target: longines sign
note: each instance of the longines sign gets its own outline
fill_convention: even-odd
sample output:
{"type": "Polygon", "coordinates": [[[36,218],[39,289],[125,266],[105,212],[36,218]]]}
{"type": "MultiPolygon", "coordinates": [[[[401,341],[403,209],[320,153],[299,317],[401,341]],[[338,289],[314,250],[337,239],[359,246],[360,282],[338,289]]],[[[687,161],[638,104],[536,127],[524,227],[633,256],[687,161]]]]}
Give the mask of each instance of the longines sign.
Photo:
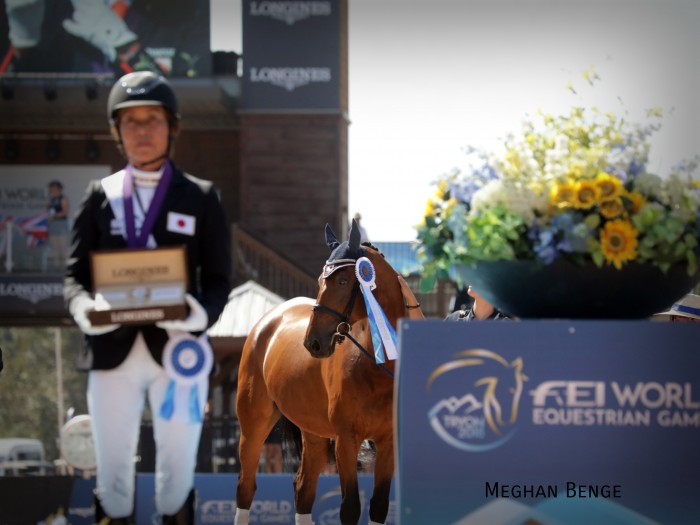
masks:
{"type": "Polygon", "coordinates": [[[246,110],[340,110],[341,31],[340,14],[341,0],[309,1],[259,1],[243,0],[243,27],[244,71],[242,86],[241,109],[246,110]]]}
{"type": "Polygon", "coordinates": [[[324,1],[251,1],[249,4],[249,15],[252,17],[268,17],[271,19],[283,22],[288,25],[293,25],[298,22],[313,17],[323,17],[332,15],[332,2],[328,0],[324,1]]]}
{"type": "Polygon", "coordinates": [[[4,275],[0,277],[0,324],[12,324],[14,319],[21,318],[52,319],[68,317],[68,313],[64,305],[63,294],[63,280],[61,275],[52,276],[40,275],[26,275],[19,276],[4,275]]]}
{"type": "Polygon", "coordinates": [[[400,332],[401,355],[398,382],[399,525],[442,523],[453,525],[524,523],[700,523],[696,494],[700,481],[700,458],[697,447],[700,436],[700,354],[697,350],[700,324],[613,320],[609,321],[489,321],[481,322],[403,321],[400,332]],[[439,494],[438,504],[422,495],[439,494]]]}

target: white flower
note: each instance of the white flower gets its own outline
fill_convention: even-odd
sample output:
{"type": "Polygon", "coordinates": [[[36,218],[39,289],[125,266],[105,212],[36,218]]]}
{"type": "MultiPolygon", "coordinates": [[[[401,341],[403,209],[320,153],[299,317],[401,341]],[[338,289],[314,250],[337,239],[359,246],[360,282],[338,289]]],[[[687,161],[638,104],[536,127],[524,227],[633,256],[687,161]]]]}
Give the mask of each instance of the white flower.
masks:
{"type": "Polygon", "coordinates": [[[533,190],[516,182],[504,179],[498,179],[490,182],[474,194],[471,205],[470,215],[475,214],[497,205],[502,205],[512,212],[521,215],[528,223],[534,220],[536,212],[543,212],[547,206],[547,200],[546,196],[537,195],[533,190]]]}
{"type": "Polygon", "coordinates": [[[638,192],[648,198],[659,198],[664,192],[664,187],[663,180],[658,175],[644,172],[641,173],[635,178],[634,187],[638,192]]]}

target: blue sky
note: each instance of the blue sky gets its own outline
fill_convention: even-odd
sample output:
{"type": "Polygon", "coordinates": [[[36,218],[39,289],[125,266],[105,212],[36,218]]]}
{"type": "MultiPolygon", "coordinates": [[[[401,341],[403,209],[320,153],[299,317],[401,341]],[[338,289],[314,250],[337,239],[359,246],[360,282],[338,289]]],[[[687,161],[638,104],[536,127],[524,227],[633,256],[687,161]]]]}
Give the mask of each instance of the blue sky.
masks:
{"type": "MultiPolygon", "coordinates": [[[[667,113],[652,150],[652,167],[661,171],[682,158],[698,153],[700,117],[700,2],[692,0],[349,0],[349,86],[350,90],[349,169],[349,214],[359,211],[372,241],[407,241],[415,239],[415,225],[420,222],[427,198],[435,191],[432,184],[439,175],[462,165],[466,145],[489,147],[508,132],[516,130],[522,118],[539,110],[561,112],[574,103],[592,104],[615,111],[628,110],[631,115],[642,115],[648,107],[662,107],[667,113]],[[588,89],[580,74],[593,65],[602,79],[595,89],[588,89]],[[580,88],[577,97],[565,88],[568,81],[580,88]]],[[[212,49],[240,50],[240,0],[212,0],[212,49]]]]}

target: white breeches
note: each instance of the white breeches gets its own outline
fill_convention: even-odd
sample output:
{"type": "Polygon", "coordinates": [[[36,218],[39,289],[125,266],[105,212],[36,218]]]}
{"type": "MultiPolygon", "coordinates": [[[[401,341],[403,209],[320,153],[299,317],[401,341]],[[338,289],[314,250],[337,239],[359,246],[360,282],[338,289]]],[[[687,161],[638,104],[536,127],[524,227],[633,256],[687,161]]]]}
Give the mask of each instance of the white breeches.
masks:
{"type": "MultiPolygon", "coordinates": [[[[137,448],[141,421],[147,395],[153,418],[154,437],[156,450],[155,483],[155,501],[157,510],[163,515],[175,514],[182,506],[194,484],[194,471],[202,423],[183,423],[175,419],[163,420],[158,414],[170,379],[163,368],[152,357],[140,332],[125,362],[113,370],[90,370],[87,394],[89,411],[92,418],[97,462],[97,493],[103,508],[110,517],[116,518],[128,516],[133,512],[135,476],[134,458],[137,448]]],[[[207,400],[206,385],[201,386],[198,399],[207,400]]]]}

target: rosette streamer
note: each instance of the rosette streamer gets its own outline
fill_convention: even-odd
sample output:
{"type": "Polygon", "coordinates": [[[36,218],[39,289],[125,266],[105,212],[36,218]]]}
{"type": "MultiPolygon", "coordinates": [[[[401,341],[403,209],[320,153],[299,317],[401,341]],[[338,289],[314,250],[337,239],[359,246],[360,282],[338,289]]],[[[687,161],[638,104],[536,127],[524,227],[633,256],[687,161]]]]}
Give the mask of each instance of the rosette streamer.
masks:
{"type": "Polygon", "coordinates": [[[394,360],[398,357],[397,346],[397,334],[371,291],[376,287],[374,266],[368,258],[361,257],[356,261],[355,271],[366,306],[374,350],[375,359],[378,364],[384,363],[387,359],[394,360]]]}

